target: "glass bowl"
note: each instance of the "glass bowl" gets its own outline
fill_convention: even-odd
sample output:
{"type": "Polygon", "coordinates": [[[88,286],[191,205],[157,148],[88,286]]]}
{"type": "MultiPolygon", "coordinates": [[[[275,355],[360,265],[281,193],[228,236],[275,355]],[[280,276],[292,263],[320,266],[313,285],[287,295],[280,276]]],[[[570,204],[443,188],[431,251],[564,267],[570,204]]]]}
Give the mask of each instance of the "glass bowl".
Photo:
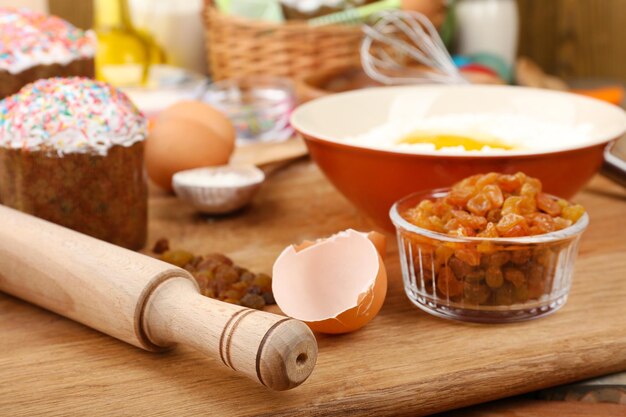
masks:
{"type": "Polygon", "coordinates": [[[410,300],[419,308],[436,316],[464,321],[494,323],[522,321],[547,315],[556,311],[565,304],[570,288],[580,237],[588,225],[589,219],[586,213],[574,224],[567,228],[547,234],[515,238],[493,238],[457,237],[431,231],[415,226],[401,215],[424,199],[434,200],[446,195],[450,189],[440,189],[410,195],[396,202],[390,210],[390,217],[396,227],[405,292],[410,300]]]}
{"type": "Polygon", "coordinates": [[[202,95],[201,100],[223,111],[232,122],[237,132],[237,138],[241,143],[275,141],[285,140],[292,136],[293,130],[289,122],[290,116],[296,104],[295,92],[293,84],[290,80],[284,78],[268,76],[248,76],[219,81],[209,85],[202,95]]]}

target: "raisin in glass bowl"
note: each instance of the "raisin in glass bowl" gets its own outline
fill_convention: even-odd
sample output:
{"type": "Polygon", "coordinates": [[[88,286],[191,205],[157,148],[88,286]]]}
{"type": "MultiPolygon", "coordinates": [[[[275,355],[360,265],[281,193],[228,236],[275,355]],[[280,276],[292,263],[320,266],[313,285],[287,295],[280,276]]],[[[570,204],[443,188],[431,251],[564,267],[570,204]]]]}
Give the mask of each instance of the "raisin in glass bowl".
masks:
{"type": "Polygon", "coordinates": [[[511,238],[458,237],[432,231],[415,226],[401,215],[424,199],[434,200],[448,194],[448,188],[408,195],[394,204],[390,211],[390,217],[396,227],[405,292],[410,300],[419,308],[435,316],[465,321],[492,323],[515,322],[544,316],[554,312],[565,304],[570,289],[579,241],[589,221],[586,213],[575,223],[565,229],[540,235],[511,238]]]}

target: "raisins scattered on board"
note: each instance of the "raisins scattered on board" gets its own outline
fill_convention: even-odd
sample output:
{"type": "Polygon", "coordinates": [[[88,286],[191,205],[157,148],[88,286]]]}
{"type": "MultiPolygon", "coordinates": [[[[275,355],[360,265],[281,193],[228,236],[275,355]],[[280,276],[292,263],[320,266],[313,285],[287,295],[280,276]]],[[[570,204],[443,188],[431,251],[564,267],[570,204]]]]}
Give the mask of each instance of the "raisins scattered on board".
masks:
{"type": "Polygon", "coordinates": [[[193,275],[199,286],[202,294],[211,298],[256,309],[262,309],[265,305],[275,304],[271,286],[272,280],[269,275],[262,273],[256,274],[242,267],[235,265],[232,260],[223,254],[215,253],[202,256],[197,256],[185,250],[170,250],[169,240],[161,238],[157,241],[153,249],[154,254],[160,255],[161,260],[185,269],[193,275]]]}

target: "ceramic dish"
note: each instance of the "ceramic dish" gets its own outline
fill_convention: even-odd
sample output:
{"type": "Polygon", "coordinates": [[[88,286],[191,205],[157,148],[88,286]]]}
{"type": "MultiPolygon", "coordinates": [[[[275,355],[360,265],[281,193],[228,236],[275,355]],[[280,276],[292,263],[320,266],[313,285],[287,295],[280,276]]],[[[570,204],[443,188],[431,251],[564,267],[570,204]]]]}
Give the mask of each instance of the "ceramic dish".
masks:
{"type": "Polygon", "coordinates": [[[626,116],[622,109],[600,101],[567,93],[520,87],[498,86],[407,86],[375,88],[343,93],[317,99],[300,106],[292,116],[292,125],[304,138],[312,157],[333,184],[354,204],[381,225],[393,230],[388,214],[391,205],[401,197],[416,191],[443,187],[473,174],[491,172],[513,173],[521,171],[542,181],[546,192],[568,198],[577,193],[601,167],[606,144],[622,135],[626,128],[626,116]],[[453,154],[437,152],[413,152],[373,148],[345,142],[346,138],[361,135],[387,122],[391,109],[400,97],[406,98],[408,94],[413,97],[406,111],[415,118],[441,116],[460,113],[489,114],[512,114],[549,122],[589,126],[588,139],[582,144],[568,147],[566,138],[560,138],[562,145],[549,150],[497,151],[486,153],[453,154]]]}
{"type": "Polygon", "coordinates": [[[180,68],[167,65],[151,65],[149,75],[146,84],[141,86],[129,86],[120,88],[142,112],[150,119],[154,119],[160,112],[179,101],[193,99],[204,89],[207,81],[205,76],[189,71],[180,68]]]}
{"type": "Polygon", "coordinates": [[[198,211],[208,214],[224,214],[240,209],[249,203],[256,194],[265,178],[264,172],[254,166],[224,166],[211,168],[197,168],[178,172],[173,177],[172,182],[175,193],[182,200],[194,206],[198,211]]]}
{"type": "Polygon", "coordinates": [[[585,213],[576,223],[562,230],[540,235],[512,238],[494,238],[456,237],[416,227],[401,215],[424,199],[434,200],[447,194],[448,188],[409,195],[396,203],[390,209],[390,217],[396,229],[405,291],[409,299],[421,309],[436,316],[474,322],[509,322],[526,320],[547,315],[561,308],[565,303],[570,289],[579,240],[588,225],[588,217],[585,213]],[[470,269],[460,259],[469,252],[477,253],[480,258],[480,264],[470,269]],[[503,271],[496,282],[490,282],[488,275],[493,263],[497,265],[498,271],[503,271]],[[446,269],[455,271],[455,279],[450,281],[445,273],[446,269]]]}

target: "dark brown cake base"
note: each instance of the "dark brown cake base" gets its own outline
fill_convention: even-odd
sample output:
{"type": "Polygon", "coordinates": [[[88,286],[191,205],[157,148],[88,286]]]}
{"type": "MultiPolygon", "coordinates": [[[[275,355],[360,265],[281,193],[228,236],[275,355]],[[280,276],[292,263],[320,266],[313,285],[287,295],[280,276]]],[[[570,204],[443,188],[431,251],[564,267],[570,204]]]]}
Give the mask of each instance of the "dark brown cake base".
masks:
{"type": "Polygon", "coordinates": [[[42,78],[81,76],[93,78],[95,74],[94,61],[92,58],[71,61],[68,65],[55,64],[34,66],[19,73],[13,74],[4,70],[0,70],[0,99],[16,93],[25,85],[42,78]]]}
{"type": "Polygon", "coordinates": [[[144,143],[140,142],[130,147],[113,146],[106,156],[87,154],[69,154],[62,157],[41,151],[35,152],[0,148],[0,200],[8,206],[120,246],[135,250],[143,247],[146,239],[147,223],[147,183],[143,162],[144,143]]]}

